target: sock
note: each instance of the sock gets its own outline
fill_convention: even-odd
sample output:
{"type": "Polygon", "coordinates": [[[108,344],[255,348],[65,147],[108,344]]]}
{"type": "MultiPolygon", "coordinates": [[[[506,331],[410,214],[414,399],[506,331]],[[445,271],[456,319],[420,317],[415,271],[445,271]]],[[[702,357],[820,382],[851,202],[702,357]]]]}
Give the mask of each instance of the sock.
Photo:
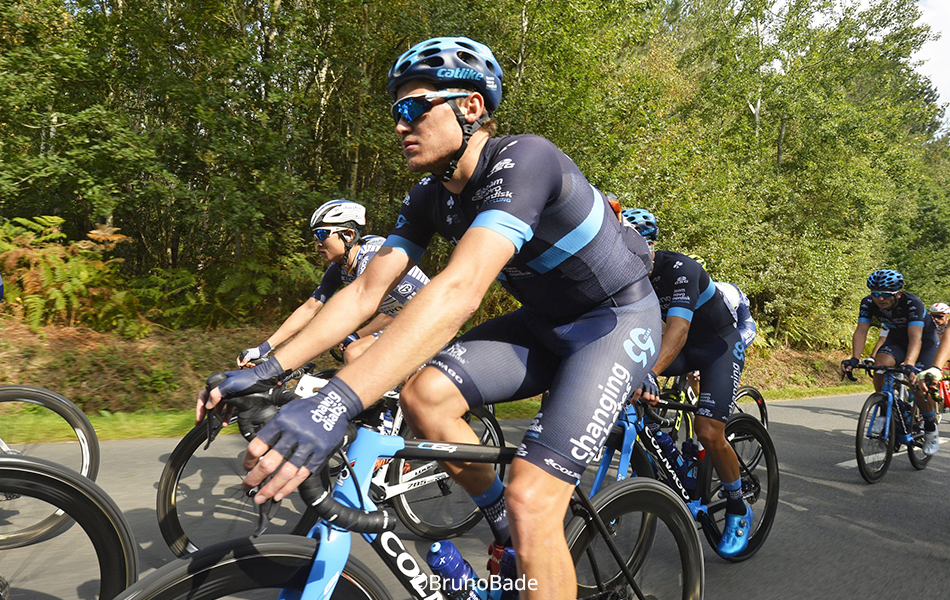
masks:
{"type": "Polygon", "coordinates": [[[496,544],[506,546],[512,545],[504,497],[504,485],[496,474],[496,479],[487,491],[471,497],[485,517],[492,532],[496,544]]]}
{"type": "Polygon", "coordinates": [[[732,482],[723,482],[723,489],[726,495],[726,513],[736,515],[744,515],[746,512],[745,504],[742,498],[741,483],[741,478],[732,482]]]}
{"type": "Polygon", "coordinates": [[[920,413],[924,420],[924,428],[926,432],[936,431],[937,429],[935,418],[935,412],[930,412],[928,413],[920,413]]]}

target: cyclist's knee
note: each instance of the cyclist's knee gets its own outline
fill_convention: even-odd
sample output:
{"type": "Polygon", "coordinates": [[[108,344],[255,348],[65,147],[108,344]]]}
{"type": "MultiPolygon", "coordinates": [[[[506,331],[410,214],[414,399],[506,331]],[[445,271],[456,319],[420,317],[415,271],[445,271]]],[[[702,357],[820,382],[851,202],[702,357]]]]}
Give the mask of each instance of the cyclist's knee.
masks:
{"type": "Polygon", "coordinates": [[[526,542],[537,534],[541,536],[547,535],[547,531],[552,528],[552,523],[556,523],[555,529],[563,530],[562,521],[558,519],[552,519],[552,515],[565,513],[574,486],[558,479],[534,467],[538,472],[527,476],[513,476],[510,480],[505,492],[505,501],[509,516],[509,524],[514,529],[513,534],[522,542],[526,542]]]}
{"type": "Polygon", "coordinates": [[[704,417],[697,417],[695,420],[695,428],[697,437],[705,448],[715,448],[725,444],[725,438],[724,434],[725,424],[712,418],[704,417]]]}
{"type": "Polygon", "coordinates": [[[468,408],[467,403],[453,383],[438,369],[427,367],[421,370],[411,377],[403,388],[400,394],[400,401],[404,411],[411,424],[420,424],[424,426],[427,422],[448,417],[457,418],[463,415],[468,408]]]}

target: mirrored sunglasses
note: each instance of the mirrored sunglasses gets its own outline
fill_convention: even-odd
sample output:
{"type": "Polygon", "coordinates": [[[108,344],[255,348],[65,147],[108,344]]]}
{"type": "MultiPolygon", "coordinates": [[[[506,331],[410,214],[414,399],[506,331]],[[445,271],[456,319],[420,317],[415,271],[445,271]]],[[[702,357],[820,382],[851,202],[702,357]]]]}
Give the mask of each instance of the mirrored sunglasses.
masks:
{"type": "Polygon", "coordinates": [[[322,228],[313,230],[313,235],[316,240],[322,242],[324,241],[333,233],[344,230],[343,228],[322,228]]]}
{"type": "Polygon", "coordinates": [[[885,298],[893,296],[899,292],[893,291],[872,291],[871,296],[875,298],[885,298]]]}
{"type": "Polygon", "coordinates": [[[394,103],[391,108],[391,113],[397,125],[400,119],[405,119],[407,123],[411,123],[433,108],[436,105],[431,101],[439,99],[449,99],[467,97],[471,93],[459,92],[440,91],[417,96],[409,96],[401,99],[394,103]]]}

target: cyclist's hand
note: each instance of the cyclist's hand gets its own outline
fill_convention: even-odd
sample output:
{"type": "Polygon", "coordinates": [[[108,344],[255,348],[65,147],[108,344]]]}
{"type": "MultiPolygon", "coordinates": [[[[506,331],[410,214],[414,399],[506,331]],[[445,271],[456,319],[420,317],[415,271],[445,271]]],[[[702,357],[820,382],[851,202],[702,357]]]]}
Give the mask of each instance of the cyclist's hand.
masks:
{"type": "Polygon", "coordinates": [[[859,359],[854,357],[841,361],[841,370],[842,374],[851,372],[855,368],[859,365],[859,359]]]}
{"type": "Polygon", "coordinates": [[[640,401],[650,405],[654,405],[658,402],[660,394],[656,376],[651,370],[645,377],[640,387],[641,392],[640,401]]]}
{"type": "Polygon", "coordinates": [[[242,368],[254,361],[266,356],[270,352],[271,348],[270,343],[266,341],[256,348],[249,348],[242,351],[237,359],[237,366],[242,368]]]}
{"type": "Polygon", "coordinates": [[[261,484],[269,477],[273,475],[254,497],[256,503],[261,504],[271,498],[279,502],[295,489],[313,472],[317,471],[326,460],[329,453],[342,441],[348,422],[363,410],[362,402],[346,383],[334,378],[313,396],[292,401],[281,409],[277,416],[267,424],[249,444],[244,457],[244,467],[250,471],[244,481],[245,491],[261,484]]]}
{"type": "Polygon", "coordinates": [[[932,383],[935,383],[941,381],[943,377],[943,373],[941,368],[936,367],[931,367],[923,371],[918,374],[918,378],[926,381],[930,379],[932,383]]]}
{"type": "Polygon", "coordinates": [[[910,364],[902,364],[901,368],[903,372],[908,379],[909,383],[914,384],[917,379],[917,373],[921,370],[914,365],[910,364]]]}
{"type": "Polygon", "coordinates": [[[205,414],[216,407],[222,398],[229,398],[267,390],[277,384],[286,373],[275,357],[271,358],[251,369],[230,371],[224,373],[227,379],[208,393],[205,389],[199,394],[196,409],[196,423],[200,423],[204,418],[205,414]]]}

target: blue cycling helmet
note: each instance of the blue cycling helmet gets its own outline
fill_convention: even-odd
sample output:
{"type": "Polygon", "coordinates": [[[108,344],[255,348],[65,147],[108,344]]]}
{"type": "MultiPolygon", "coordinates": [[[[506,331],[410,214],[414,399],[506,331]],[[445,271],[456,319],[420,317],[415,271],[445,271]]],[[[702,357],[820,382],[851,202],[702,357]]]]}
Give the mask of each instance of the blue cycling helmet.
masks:
{"type": "Polygon", "coordinates": [[[626,209],[621,212],[622,217],[631,225],[637,229],[641,236],[647,240],[655,242],[658,236],[659,230],[656,217],[649,211],[645,209],[626,209]]]}
{"type": "Polygon", "coordinates": [[[395,101],[397,90],[406,82],[417,79],[427,80],[440,89],[455,87],[477,91],[483,96],[488,114],[492,114],[502,101],[502,71],[491,50],[486,46],[465,37],[440,37],[430,39],[417,44],[397,58],[388,72],[387,92],[395,101]]]}
{"type": "Polygon", "coordinates": [[[867,286],[870,290],[879,291],[898,291],[902,289],[904,285],[904,279],[901,273],[895,270],[889,269],[882,269],[872,272],[867,279],[867,286]]]}

